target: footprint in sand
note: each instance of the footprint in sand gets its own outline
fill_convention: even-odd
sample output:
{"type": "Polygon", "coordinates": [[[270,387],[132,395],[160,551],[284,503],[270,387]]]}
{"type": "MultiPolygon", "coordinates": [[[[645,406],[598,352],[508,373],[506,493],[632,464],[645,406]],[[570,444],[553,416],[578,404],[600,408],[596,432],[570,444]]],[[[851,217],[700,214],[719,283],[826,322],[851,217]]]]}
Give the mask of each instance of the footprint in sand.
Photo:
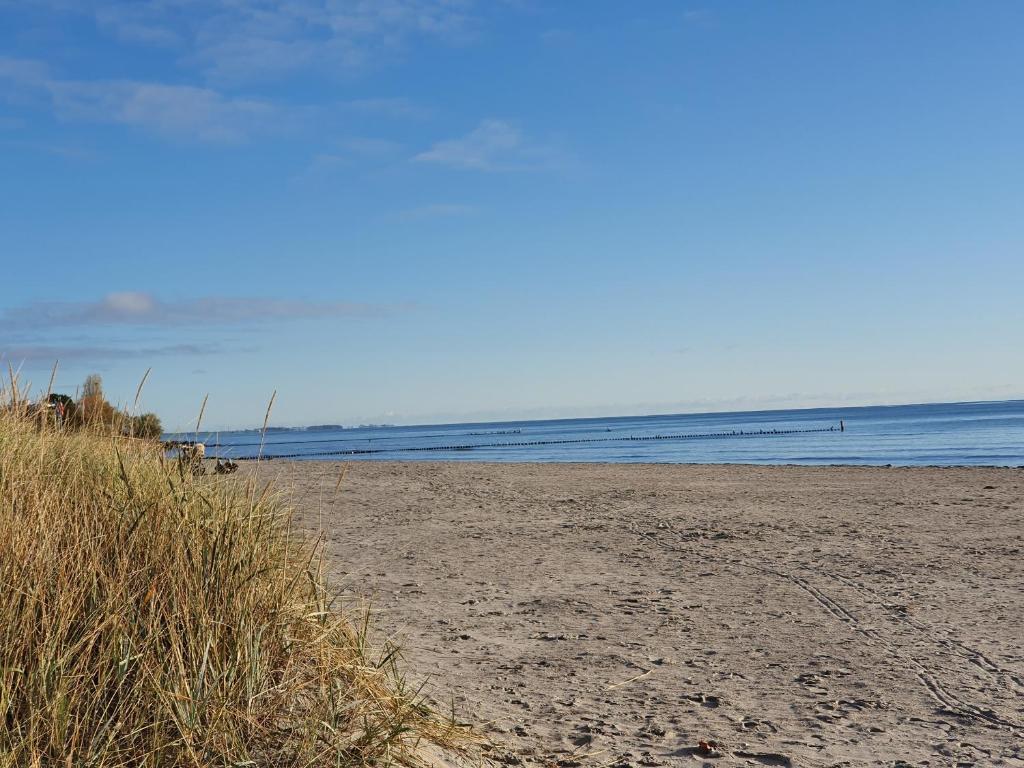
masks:
{"type": "Polygon", "coordinates": [[[792,760],[786,755],[779,753],[763,752],[735,751],[733,755],[746,759],[750,759],[767,766],[793,766],[792,760]]]}
{"type": "Polygon", "coordinates": [[[769,721],[753,717],[744,717],[740,724],[741,728],[745,731],[759,734],[774,733],[778,731],[777,727],[769,721]]]}
{"type": "Polygon", "coordinates": [[[703,706],[709,708],[716,708],[720,706],[721,702],[720,697],[713,695],[709,695],[701,693],[685,694],[684,698],[690,701],[701,704],[703,706]]]}

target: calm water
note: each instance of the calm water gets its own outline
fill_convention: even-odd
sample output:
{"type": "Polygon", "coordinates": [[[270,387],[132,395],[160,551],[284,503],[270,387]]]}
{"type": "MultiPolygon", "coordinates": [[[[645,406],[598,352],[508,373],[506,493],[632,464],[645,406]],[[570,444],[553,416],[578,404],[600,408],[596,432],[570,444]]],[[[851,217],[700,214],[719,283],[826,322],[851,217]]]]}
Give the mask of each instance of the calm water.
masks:
{"type": "MultiPolygon", "coordinates": [[[[1024,400],[994,402],[748,412],[395,427],[269,431],[263,455],[315,460],[435,460],[573,462],[643,462],[946,465],[1024,465],[1024,400]],[[777,434],[789,430],[829,429],[836,431],[777,434]],[[845,422],[845,432],[837,431],[840,418],[845,422]]],[[[259,434],[252,432],[226,432],[202,435],[211,456],[244,457],[259,453],[259,434]]]]}

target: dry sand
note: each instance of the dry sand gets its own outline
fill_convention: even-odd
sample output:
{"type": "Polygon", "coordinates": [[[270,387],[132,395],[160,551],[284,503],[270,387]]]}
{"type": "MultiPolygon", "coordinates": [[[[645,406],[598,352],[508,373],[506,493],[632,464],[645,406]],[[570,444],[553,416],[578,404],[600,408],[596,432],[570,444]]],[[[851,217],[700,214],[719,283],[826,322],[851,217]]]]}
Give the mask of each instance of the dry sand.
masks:
{"type": "Polygon", "coordinates": [[[451,703],[508,747],[498,756],[511,763],[577,765],[1024,765],[1024,470],[988,469],[426,463],[352,463],[339,491],[334,492],[342,464],[271,462],[260,471],[281,478],[298,503],[300,524],[313,532],[323,522],[333,579],[354,593],[373,598],[380,625],[401,637],[412,676],[430,676],[428,691],[438,701],[451,703]],[[718,741],[717,753],[703,755],[698,742],[718,741]]]}

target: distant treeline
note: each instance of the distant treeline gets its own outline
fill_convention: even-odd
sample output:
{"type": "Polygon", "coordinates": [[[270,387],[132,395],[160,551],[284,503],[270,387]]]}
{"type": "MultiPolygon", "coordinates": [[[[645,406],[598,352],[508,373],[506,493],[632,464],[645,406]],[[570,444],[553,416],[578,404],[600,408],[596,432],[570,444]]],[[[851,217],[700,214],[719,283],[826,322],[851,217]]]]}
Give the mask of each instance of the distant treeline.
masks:
{"type": "Polygon", "coordinates": [[[157,415],[153,413],[134,415],[119,409],[106,400],[100,375],[91,374],[85,380],[81,389],[81,395],[77,400],[67,395],[54,393],[36,407],[39,414],[61,427],[75,429],[91,427],[129,436],[159,440],[162,434],[162,425],[157,415]]]}

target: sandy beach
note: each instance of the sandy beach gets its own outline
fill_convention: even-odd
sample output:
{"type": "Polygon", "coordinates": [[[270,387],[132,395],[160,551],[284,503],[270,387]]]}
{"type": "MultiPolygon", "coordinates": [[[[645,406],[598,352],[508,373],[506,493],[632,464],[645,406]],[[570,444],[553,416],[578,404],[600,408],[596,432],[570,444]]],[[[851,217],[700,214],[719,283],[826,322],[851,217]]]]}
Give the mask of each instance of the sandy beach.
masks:
{"type": "Polygon", "coordinates": [[[298,507],[298,524],[311,534],[323,528],[332,581],[353,596],[372,599],[378,625],[401,640],[410,676],[427,680],[428,695],[477,723],[504,748],[495,755],[506,763],[578,765],[1024,765],[1024,470],[990,469],[427,463],[334,463],[274,461],[260,467],[261,477],[277,478],[298,507]]]}

